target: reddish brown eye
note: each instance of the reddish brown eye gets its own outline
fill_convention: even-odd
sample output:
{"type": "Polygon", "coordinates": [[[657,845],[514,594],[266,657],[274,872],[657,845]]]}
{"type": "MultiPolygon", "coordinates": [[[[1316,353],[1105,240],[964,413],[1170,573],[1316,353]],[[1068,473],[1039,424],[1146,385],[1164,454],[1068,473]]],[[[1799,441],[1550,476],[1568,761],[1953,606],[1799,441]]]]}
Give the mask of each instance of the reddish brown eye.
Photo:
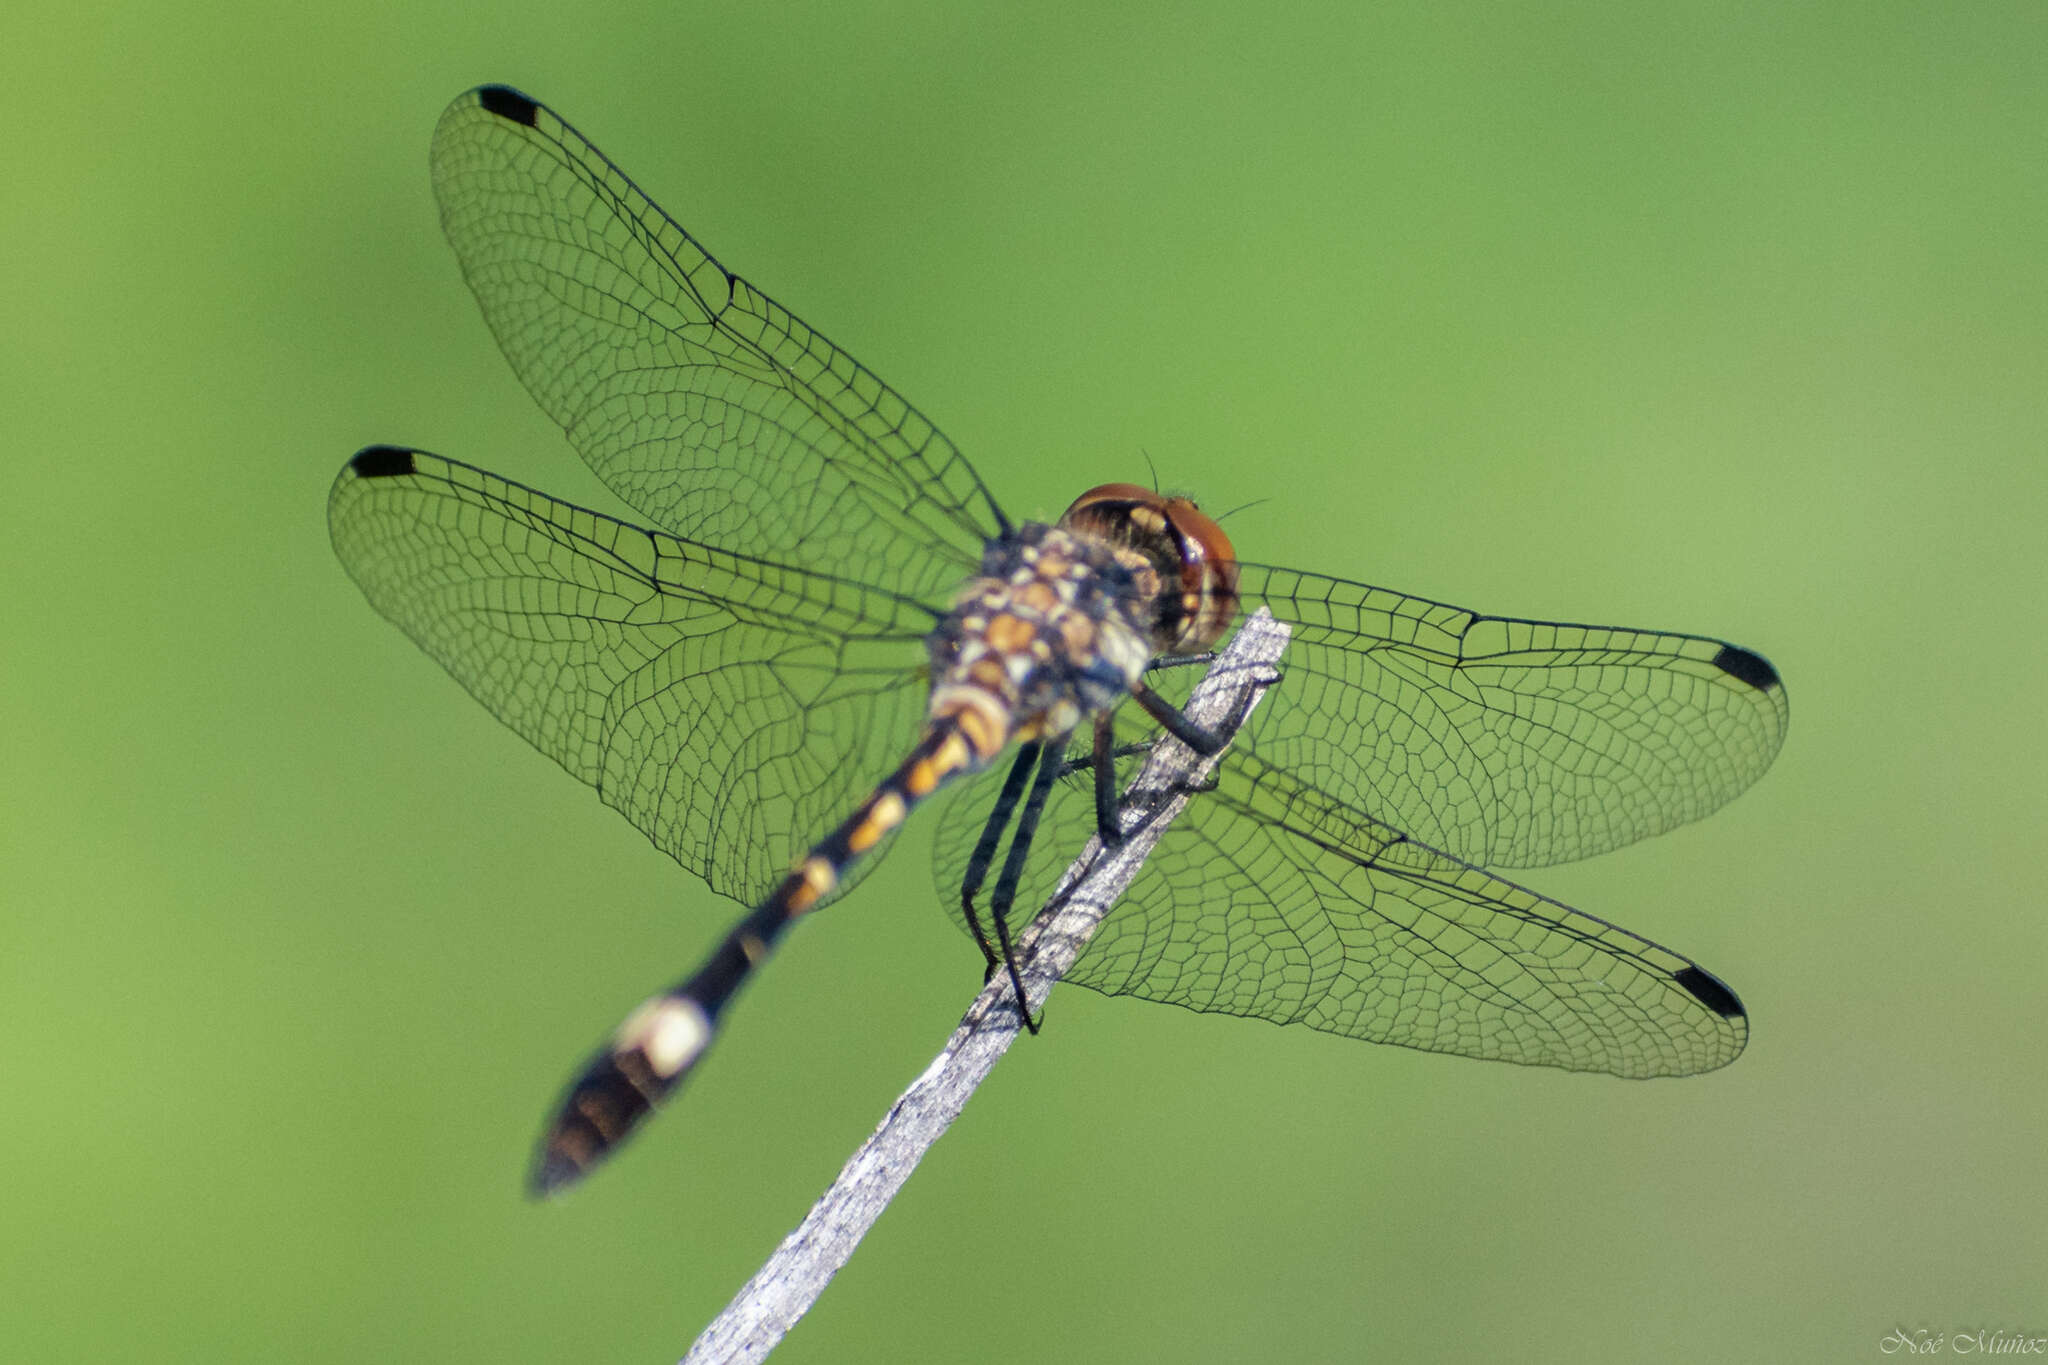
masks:
{"type": "Polygon", "coordinates": [[[1163,508],[1181,543],[1181,585],[1188,614],[1178,648],[1200,651],[1215,643],[1231,625],[1238,613],[1238,570],[1233,547],[1220,526],[1186,497],[1166,498],[1163,508]]]}
{"type": "Polygon", "coordinates": [[[1184,539],[1198,545],[1201,558],[1220,564],[1230,564],[1233,583],[1235,579],[1235,555],[1231,542],[1218,523],[1201,511],[1192,500],[1182,497],[1174,497],[1165,500],[1165,509],[1170,520],[1184,539]]]}
{"type": "Polygon", "coordinates": [[[1164,501],[1159,494],[1143,486],[1127,483],[1109,483],[1094,487],[1077,497],[1060,519],[1063,524],[1069,524],[1078,513],[1098,505],[1144,504],[1163,506],[1164,501]]]}

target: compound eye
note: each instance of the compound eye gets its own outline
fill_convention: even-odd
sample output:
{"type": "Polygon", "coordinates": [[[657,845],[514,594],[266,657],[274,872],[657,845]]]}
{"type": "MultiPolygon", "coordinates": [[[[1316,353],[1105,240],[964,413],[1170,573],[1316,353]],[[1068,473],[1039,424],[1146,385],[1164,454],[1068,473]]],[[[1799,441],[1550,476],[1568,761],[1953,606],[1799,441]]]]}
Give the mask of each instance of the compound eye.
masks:
{"type": "Polygon", "coordinates": [[[1187,498],[1165,499],[1164,510],[1177,536],[1181,554],[1182,628],[1175,648],[1200,651],[1215,643],[1226,632],[1238,614],[1238,570],[1233,547],[1220,526],[1187,498]]]}
{"type": "Polygon", "coordinates": [[[1194,502],[1186,498],[1177,497],[1165,500],[1165,510],[1170,521],[1183,540],[1191,544],[1200,558],[1207,561],[1235,566],[1234,549],[1228,537],[1217,522],[1200,511],[1194,502]]]}
{"type": "Polygon", "coordinates": [[[1109,483],[1094,487],[1077,497],[1060,519],[1062,524],[1070,524],[1078,514],[1100,508],[1106,509],[1131,504],[1145,504],[1163,507],[1165,501],[1158,493],[1139,485],[1124,483],[1109,483]]]}

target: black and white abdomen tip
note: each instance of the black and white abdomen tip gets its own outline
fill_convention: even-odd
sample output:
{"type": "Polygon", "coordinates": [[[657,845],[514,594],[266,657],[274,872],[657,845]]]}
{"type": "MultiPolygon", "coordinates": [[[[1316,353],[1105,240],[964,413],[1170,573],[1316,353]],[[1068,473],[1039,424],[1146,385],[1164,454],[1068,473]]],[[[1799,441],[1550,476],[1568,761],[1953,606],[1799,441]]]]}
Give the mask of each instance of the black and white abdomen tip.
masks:
{"type": "Polygon", "coordinates": [[[714,1022],[700,1003],[689,995],[669,992],[647,1001],[619,1027],[609,1047],[597,1056],[573,1084],[545,1135],[529,1181],[531,1194],[548,1197],[576,1182],[622,1142],[634,1128],[674,1091],[707,1048],[714,1035],[714,1022]]]}

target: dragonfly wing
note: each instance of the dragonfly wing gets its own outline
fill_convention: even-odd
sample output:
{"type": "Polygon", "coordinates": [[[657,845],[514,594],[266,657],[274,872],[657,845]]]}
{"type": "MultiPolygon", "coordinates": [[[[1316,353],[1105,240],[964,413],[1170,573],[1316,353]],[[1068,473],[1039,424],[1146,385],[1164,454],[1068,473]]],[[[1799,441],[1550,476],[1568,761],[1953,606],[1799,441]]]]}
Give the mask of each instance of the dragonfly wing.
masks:
{"type": "Polygon", "coordinates": [[[923,638],[934,620],[924,607],[862,584],[724,552],[616,521],[464,464],[417,451],[372,446],[348,462],[329,495],[330,532],[337,554],[372,603],[501,720],[601,795],[664,850],[724,894],[749,903],[761,898],[803,850],[795,842],[838,820],[895,764],[918,730],[924,706],[923,638]]]}
{"type": "Polygon", "coordinates": [[[546,107],[503,86],[484,86],[455,99],[437,126],[430,160],[442,221],[469,285],[513,370],[600,478],[637,511],[678,536],[876,583],[911,597],[935,600],[972,569],[1003,519],[976,473],[943,434],[870,371],[720,264],[580,134],[546,107]]]}
{"type": "Polygon", "coordinates": [[[1247,611],[1263,604],[1294,627],[1279,684],[1251,719],[1239,744],[1268,763],[1460,860],[1496,867],[1532,867],[1592,856],[1701,818],[1760,777],[1782,745],[1789,715],[1785,688],[1768,662],[1754,653],[1709,637],[1494,617],[1372,586],[1270,566],[1244,565],[1240,587],[1247,611]]]}
{"type": "MultiPolygon", "coordinates": [[[[1099,991],[1312,1028],[1358,1039],[1486,1059],[1637,1077],[1694,1074],[1732,1062],[1747,1042],[1747,1020],[1735,995],[1706,970],[1658,944],[1556,902],[1413,840],[1255,756],[1232,749],[1217,769],[1216,786],[1190,802],[1065,979],[1099,991]]],[[[1093,807],[1085,774],[1057,787],[1040,826],[1013,925],[1034,914],[1093,829],[1093,807]]],[[[938,835],[941,895],[958,907],[958,873],[979,831],[974,797],[962,793],[943,811],[938,835]]]]}

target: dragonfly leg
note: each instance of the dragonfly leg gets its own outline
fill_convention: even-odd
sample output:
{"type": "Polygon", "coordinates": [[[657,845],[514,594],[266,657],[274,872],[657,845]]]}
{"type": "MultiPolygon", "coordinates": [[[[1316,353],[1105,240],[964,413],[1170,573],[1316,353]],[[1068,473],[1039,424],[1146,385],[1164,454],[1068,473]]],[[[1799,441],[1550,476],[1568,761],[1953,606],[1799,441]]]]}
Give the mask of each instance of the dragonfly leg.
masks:
{"type": "MultiPolygon", "coordinates": [[[[1206,667],[1214,663],[1219,656],[1216,650],[1192,654],[1158,655],[1146,663],[1145,670],[1147,674],[1158,671],[1197,666],[1206,667]]],[[[1267,687],[1277,683],[1284,675],[1284,670],[1276,665],[1264,669],[1268,678],[1267,687]]]]}
{"type": "Polygon", "coordinates": [[[1095,718],[1093,736],[1093,782],[1098,836],[1106,847],[1119,844],[1123,837],[1117,816],[1118,796],[1116,784],[1115,752],[1113,722],[1109,713],[1102,713],[1095,718]]]}
{"type": "MultiPolygon", "coordinates": [[[[1023,791],[1034,764],[1040,760],[1044,744],[1026,744],[1021,747],[967,863],[960,891],[960,907],[966,922],[985,958],[984,983],[991,978],[1003,958],[992,944],[975,908],[975,900],[984,884],[1002,835],[1023,791]]],[[[1002,914],[998,912],[997,921],[1000,926],[1002,914]]]]}
{"type": "Polygon", "coordinates": [[[1187,719],[1183,711],[1141,682],[1132,688],[1131,697],[1158,723],[1197,754],[1206,757],[1219,752],[1225,742],[1220,735],[1187,719]]]}
{"type": "Polygon", "coordinates": [[[1150,673],[1156,671],[1195,666],[1207,666],[1213,663],[1217,657],[1215,650],[1190,654],[1167,654],[1159,655],[1149,660],[1145,666],[1145,672],[1150,673]]]}
{"type": "Polygon", "coordinates": [[[1016,996],[1019,1013],[1028,1031],[1036,1035],[1041,1023],[1030,1014],[1009,928],[1009,916],[1043,809],[1062,766],[1057,759],[1061,744],[1049,743],[1040,746],[1045,755],[1019,816],[1009,849],[991,901],[991,910],[999,940],[1004,966],[1008,973],[1016,996]]]}

